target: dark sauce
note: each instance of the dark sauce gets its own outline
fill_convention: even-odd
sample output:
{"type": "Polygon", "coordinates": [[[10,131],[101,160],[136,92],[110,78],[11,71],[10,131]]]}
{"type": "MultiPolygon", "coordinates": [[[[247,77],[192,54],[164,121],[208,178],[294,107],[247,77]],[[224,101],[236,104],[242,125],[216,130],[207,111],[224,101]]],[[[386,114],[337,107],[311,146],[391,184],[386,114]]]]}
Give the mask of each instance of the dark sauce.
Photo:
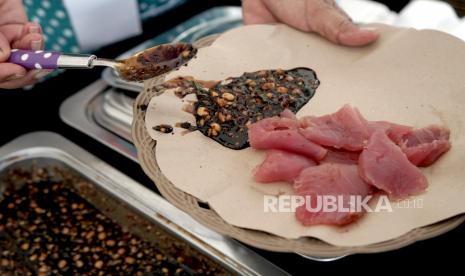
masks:
{"type": "Polygon", "coordinates": [[[177,127],[185,129],[190,131],[194,131],[197,130],[197,127],[192,125],[191,123],[187,122],[183,122],[181,123],[177,123],[176,126],[177,127]]]}
{"type": "Polygon", "coordinates": [[[183,43],[179,43],[175,44],[166,44],[145,50],[137,55],[126,60],[122,61],[123,66],[119,67],[120,77],[128,81],[141,81],[158,76],[176,69],[185,64],[196,55],[197,51],[191,44],[183,43]]]}
{"type": "Polygon", "coordinates": [[[148,105],[142,104],[143,105],[139,105],[138,108],[142,111],[146,111],[148,107],[148,105]]]}
{"type": "Polygon", "coordinates": [[[2,254],[0,262],[0,275],[122,275],[192,275],[207,274],[211,275],[224,274],[224,272],[186,255],[184,251],[173,247],[173,255],[119,224],[97,209],[79,195],[79,192],[70,187],[69,181],[85,181],[68,176],[62,181],[50,180],[61,174],[54,171],[30,174],[30,172],[19,169],[11,172],[11,179],[1,183],[7,188],[0,194],[0,250],[2,254]],[[26,184],[20,189],[15,189],[17,182],[26,184]]]}
{"type": "Polygon", "coordinates": [[[158,125],[152,128],[155,130],[163,133],[172,133],[173,131],[173,127],[169,125],[165,124],[160,124],[162,125],[158,125]]]}
{"type": "Polygon", "coordinates": [[[178,97],[182,98],[189,94],[196,93],[197,101],[194,106],[197,129],[208,137],[229,148],[238,150],[248,147],[248,130],[247,126],[264,118],[276,116],[286,109],[290,110],[295,113],[303,107],[314,95],[320,83],[314,71],[308,68],[297,68],[289,70],[264,70],[256,72],[245,73],[241,76],[227,79],[221,82],[201,81],[188,77],[179,77],[163,84],[163,88],[176,88],[175,92],[178,97]]]}

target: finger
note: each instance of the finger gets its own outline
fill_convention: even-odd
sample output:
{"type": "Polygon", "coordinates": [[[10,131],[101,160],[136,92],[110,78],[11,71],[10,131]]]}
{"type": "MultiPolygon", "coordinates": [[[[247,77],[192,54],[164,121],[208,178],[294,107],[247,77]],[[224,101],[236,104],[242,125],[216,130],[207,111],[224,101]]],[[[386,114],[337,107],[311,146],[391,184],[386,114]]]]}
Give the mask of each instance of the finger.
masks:
{"type": "Polygon", "coordinates": [[[15,64],[7,63],[0,63],[0,82],[11,80],[15,78],[19,78],[25,76],[27,72],[28,71],[21,66],[15,64]]]}
{"type": "Polygon", "coordinates": [[[43,45],[44,41],[42,34],[38,33],[32,33],[24,36],[19,40],[13,42],[12,46],[13,48],[22,49],[30,49],[35,51],[43,49],[43,45]]]}
{"type": "Polygon", "coordinates": [[[27,74],[22,77],[0,83],[0,88],[7,89],[14,89],[23,87],[34,84],[37,80],[37,75],[40,70],[33,70],[28,72],[27,73],[27,74]]]}
{"type": "Polygon", "coordinates": [[[43,39],[41,35],[42,42],[37,42],[35,42],[34,47],[28,46],[23,46],[24,43],[28,44],[27,40],[21,44],[22,47],[17,46],[18,41],[23,40],[26,36],[30,37],[29,35],[36,34],[36,35],[31,37],[37,41],[39,37],[37,34],[42,34],[42,30],[39,24],[33,22],[29,22],[24,24],[11,24],[3,26],[0,26],[0,32],[9,43],[7,44],[16,44],[12,47],[27,49],[36,48],[40,48],[43,43],[43,39]]]}
{"type": "Polygon", "coordinates": [[[368,27],[360,27],[352,24],[352,27],[339,33],[338,38],[339,43],[344,45],[351,46],[361,46],[369,44],[374,42],[379,38],[379,34],[376,28],[368,27]]]}
{"type": "Polygon", "coordinates": [[[42,50],[44,46],[44,40],[42,34],[42,30],[39,24],[33,22],[29,22],[23,25],[21,37],[14,41],[12,46],[15,48],[24,49],[38,50],[42,50]]]}
{"type": "Polygon", "coordinates": [[[6,37],[1,33],[0,34],[0,62],[3,62],[7,60],[10,54],[10,44],[6,37]]]}
{"type": "Polygon", "coordinates": [[[40,25],[38,23],[32,22],[27,22],[29,23],[25,23],[22,29],[21,36],[22,37],[23,37],[29,34],[33,34],[35,33],[40,34],[42,33],[42,29],[40,25]]]}
{"type": "Polygon", "coordinates": [[[243,16],[243,20],[245,25],[254,24],[264,24],[277,22],[277,20],[262,1],[263,0],[243,0],[242,4],[243,16]]]}
{"type": "Polygon", "coordinates": [[[1,33],[6,37],[7,41],[11,42],[17,40],[21,38],[23,31],[24,24],[9,24],[7,25],[0,26],[0,33],[1,33]]]}
{"type": "Polygon", "coordinates": [[[310,29],[318,33],[329,40],[336,43],[349,46],[362,46],[376,41],[380,34],[374,28],[361,28],[355,25],[349,17],[331,0],[323,0],[321,1],[307,1],[307,15],[308,13],[307,23],[310,29]]]}

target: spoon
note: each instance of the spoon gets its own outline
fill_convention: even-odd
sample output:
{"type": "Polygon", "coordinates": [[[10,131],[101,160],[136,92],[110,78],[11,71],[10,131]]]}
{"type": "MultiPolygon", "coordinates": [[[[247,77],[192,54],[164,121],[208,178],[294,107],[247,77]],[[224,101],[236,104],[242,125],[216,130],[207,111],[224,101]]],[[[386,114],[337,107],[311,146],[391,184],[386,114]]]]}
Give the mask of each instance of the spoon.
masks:
{"type": "Polygon", "coordinates": [[[177,43],[173,44],[163,44],[142,51],[126,59],[120,60],[103,59],[98,58],[94,55],[70,54],[66,54],[50,51],[37,51],[12,49],[8,62],[20,65],[27,69],[46,69],[53,70],[61,68],[68,69],[89,69],[95,66],[104,66],[114,68],[119,77],[127,81],[134,81],[139,82],[168,72],[178,68],[186,63],[195,56],[197,49],[190,44],[184,43],[177,43]]]}

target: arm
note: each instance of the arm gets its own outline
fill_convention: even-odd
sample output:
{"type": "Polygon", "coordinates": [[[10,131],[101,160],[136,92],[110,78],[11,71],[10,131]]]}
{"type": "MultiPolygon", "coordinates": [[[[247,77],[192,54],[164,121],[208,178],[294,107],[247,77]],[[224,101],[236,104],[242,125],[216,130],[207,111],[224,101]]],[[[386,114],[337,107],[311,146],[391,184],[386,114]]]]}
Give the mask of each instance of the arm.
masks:
{"type": "Polygon", "coordinates": [[[379,36],[375,29],[359,27],[353,23],[349,16],[341,9],[337,5],[333,0],[243,0],[243,14],[245,24],[261,24],[281,22],[305,32],[315,32],[335,43],[350,46],[362,46],[376,41],[379,36]]]}

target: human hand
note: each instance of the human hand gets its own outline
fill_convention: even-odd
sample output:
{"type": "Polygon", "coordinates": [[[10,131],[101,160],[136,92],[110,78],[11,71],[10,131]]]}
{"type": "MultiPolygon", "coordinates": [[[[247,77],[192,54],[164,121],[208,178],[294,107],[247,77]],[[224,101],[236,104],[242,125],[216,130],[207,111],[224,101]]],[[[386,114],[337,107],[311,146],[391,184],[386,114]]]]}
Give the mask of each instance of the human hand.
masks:
{"type": "Polygon", "coordinates": [[[242,0],[244,24],[258,24],[275,23],[280,22],[305,32],[315,32],[335,43],[348,46],[362,46],[376,41],[380,35],[374,28],[360,27],[355,25],[347,14],[332,0],[242,0]]]}
{"type": "Polygon", "coordinates": [[[42,34],[39,24],[27,22],[27,17],[23,7],[21,0],[0,0],[0,88],[7,89],[13,89],[33,84],[43,72],[35,70],[29,71],[18,65],[5,62],[8,60],[12,48],[36,50],[43,49],[44,40],[42,34]]]}

